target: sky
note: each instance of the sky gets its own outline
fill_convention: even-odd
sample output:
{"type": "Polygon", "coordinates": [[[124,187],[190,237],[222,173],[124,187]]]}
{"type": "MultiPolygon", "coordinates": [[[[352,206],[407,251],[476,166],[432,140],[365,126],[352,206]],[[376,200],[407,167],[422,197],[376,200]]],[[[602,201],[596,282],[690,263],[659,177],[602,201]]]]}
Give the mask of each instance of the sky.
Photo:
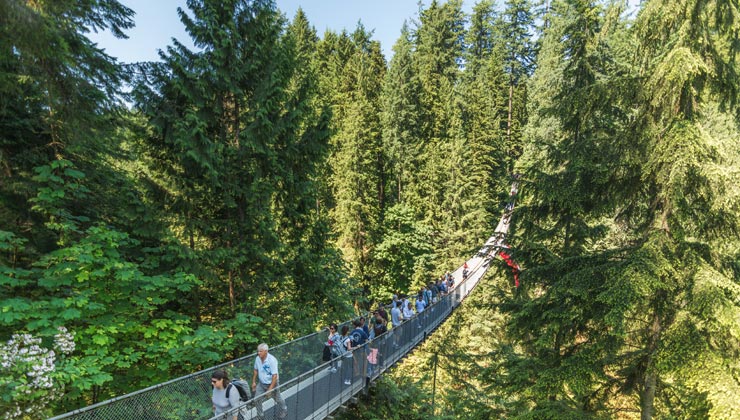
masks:
{"type": "MultiPolygon", "coordinates": [[[[349,32],[353,31],[360,20],[367,31],[374,31],[373,39],[378,40],[387,59],[392,55],[392,47],[398,39],[404,21],[410,22],[418,18],[418,7],[417,0],[276,0],[277,7],[291,21],[300,6],[321,38],[327,29],[340,33],[344,28],[349,32]]],[[[123,4],[137,12],[134,18],[136,27],[126,32],[129,39],[117,39],[108,32],[91,33],[89,37],[110,55],[125,63],[141,61],[160,61],[157,52],[172,44],[171,39],[175,38],[188,47],[193,46],[177,14],[177,6],[188,12],[185,0],[118,0],[123,4]]],[[[472,11],[473,0],[465,0],[463,9],[467,14],[472,11]]]]}
{"type": "MultiPolygon", "coordinates": [[[[383,52],[389,61],[392,55],[392,48],[399,36],[404,20],[410,23],[418,19],[418,0],[276,0],[277,7],[291,21],[300,6],[321,38],[327,29],[338,33],[345,29],[349,32],[353,31],[361,20],[366,30],[375,32],[372,38],[379,41],[383,52]]],[[[182,7],[187,13],[186,0],[118,0],[136,12],[134,19],[136,26],[127,32],[129,39],[117,39],[108,32],[91,33],[89,37],[110,55],[125,63],[144,61],[159,61],[158,50],[165,50],[167,46],[172,44],[172,37],[189,47],[194,47],[177,14],[177,8],[182,7]]],[[[472,7],[479,0],[463,0],[463,11],[468,14],[472,13],[472,7]]],[[[632,9],[638,4],[640,0],[629,0],[632,9]]],[[[431,0],[422,0],[426,8],[431,0]]],[[[500,0],[495,4],[501,4],[504,0],[500,0]]]]}

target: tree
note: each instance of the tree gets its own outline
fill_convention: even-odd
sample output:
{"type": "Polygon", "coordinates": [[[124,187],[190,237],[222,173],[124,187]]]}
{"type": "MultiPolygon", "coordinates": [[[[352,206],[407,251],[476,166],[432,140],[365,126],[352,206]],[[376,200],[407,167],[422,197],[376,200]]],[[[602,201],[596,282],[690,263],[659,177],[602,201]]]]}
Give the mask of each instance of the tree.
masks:
{"type": "Polygon", "coordinates": [[[420,207],[419,203],[408,202],[412,197],[408,190],[419,183],[417,170],[420,163],[420,152],[419,145],[422,141],[419,129],[421,108],[419,95],[420,85],[413,59],[414,49],[408,25],[404,22],[399,39],[393,47],[394,54],[383,84],[381,120],[383,131],[383,150],[386,157],[386,166],[384,170],[387,180],[385,201],[390,205],[394,203],[403,203],[416,207],[420,207]]]}
{"type": "Polygon", "coordinates": [[[502,14],[500,23],[501,33],[500,40],[504,45],[505,52],[504,59],[505,70],[509,77],[508,84],[508,107],[506,125],[506,134],[510,152],[513,157],[517,157],[521,154],[520,135],[516,134],[526,121],[526,117],[523,113],[526,102],[525,92],[518,91],[526,85],[526,78],[531,75],[534,68],[534,62],[535,50],[531,32],[534,26],[533,3],[529,0],[507,0],[505,9],[502,14]]]}
{"type": "Polygon", "coordinates": [[[306,326],[306,317],[294,311],[285,302],[321,299],[336,303],[332,288],[322,288],[318,282],[323,274],[338,279],[339,267],[330,263],[332,251],[323,244],[328,234],[323,210],[317,207],[316,168],[326,152],[328,113],[316,100],[316,78],[311,69],[299,70],[315,38],[301,14],[284,35],[284,21],[271,2],[233,1],[229,2],[189,1],[192,17],[180,10],[180,16],[200,51],[192,52],[177,42],[162,56],[165,63],[146,67],[147,77],[139,86],[139,105],[153,126],[145,148],[161,181],[160,188],[168,191],[168,209],[176,215],[173,227],[182,233],[181,240],[198,253],[201,263],[211,275],[204,290],[213,295],[208,314],[227,319],[264,310],[282,319],[281,323],[266,323],[255,317],[239,328],[244,340],[234,344],[250,348],[260,331],[266,328],[277,335],[282,323],[306,326]]]}
{"type": "Polygon", "coordinates": [[[733,259],[720,243],[737,230],[737,211],[720,196],[735,191],[713,168],[726,167],[728,161],[715,157],[714,150],[733,156],[724,140],[727,117],[714,102],[733,107],[733,100],[722,91],[732,55],[727,49],[734,20],[715,20],[723,6],[707,3],[684,5],[671,14],[659,2],[647,3],[637,19],[634,42],[617,19],[620,9],[608,8],[603,12],[588,1],[554,2],[552,26],[547,29],[534,86],[532,133],[540,145],[527,153],[533,192],[521,217],[522,241],[517,243],[528,267],[522,282],[529,285],[519,297],[508,299],[502,307],[512,313],[511,329],[521,341],[529,356],[510,355],[508,371],[537,381],[512,383],[541,413],[570,411],[574,416],[600,415],[632,402],[644,420],[656,415],[681,417],[734,416],[734,407],[714,389],[734,389],[731,377],[738,367],[726,350],[735,345],[737,325],[727,322],[739,309],[732,297],[737,275],[727,261],[733,259]],[[630,42],[638,43],[639,55],[626,54],[630,42]],[[709,40],[700,48],[695,39],[709,40]],[[557,38],[559,47],[547,40],[557,38]]]}
{"type": "MultiPolygon", "coordinates": [[[[508,355],[505,363],[512,374],[511,387],[534,405],[531,409],[543,416],[566,412],[575,419],[601,410],[599,387],[610,383],[603,367],[612,352],[619,352],[620,348],[604,331],[608,328],[594,319],[603,320],[609,284],[605,279],[608,263],[614,255],[594,247],[607,229],[602,219],[614,203],[610,197],[602,193],[610,184],[609,174],[619,157],[610,139],[620,122],[619,113],[613,111],[617,101],[609,93],[609,86],[600,82],[608,77],[613,54],[609,49],[609,33],[601,29],[613,27],[605,24],[606,15],[604,10],[588,1],[553,2],[552,24],[545,31],[537,69],[532,79],[532,118],[527,130],[532,142],[523,155],[524,179],[530,181],[523,190],[527,197],[516,219],[522,238],[513,242],[527,269],[521,298],[504,298],[503,308],[511,313],[510,332],[522,342],[525,352],[521,357],[514,352],[508,355]]],[[[522,409],[521,400],[511,406],[515,413],[522,409]]]]}
{"type": "Polygon", "coordinates": [[[736,206],[726,200],[727,195],[737,196],[732,182],[715,169],[725,167],[737,157],[737,148],[731,151],[723,140],[726,131],[714,131],[736,110],[737,92],[736,49],[729,46],[737,42],[738,2],[694,1],[678,4],[651,1],[643,6],[635,25],[638,41],[640,78],[637,142],[643,154],[640,175],[643,182],[641,187],[627,190],[631,199],[645,204],[641,209],[629,208],[631,217],[639,215],[640,254],[648,254],[655,264],[644,284],[632,276],[624,276],[653,292],[642,296],[633,309],[643,314],[645,323],[637,337],[645,350],[638,359],[638,368],[631,371],[639,395],[642,418],[648,419],[661,412],[690,412],[691,405],[708,406],[709,416],[730,417],[738,415],[736,405],[716,388],[738,388],[730,372],[738,372],[736,353],[726,351],[737,346],[737,323],[728,322],[727,315],[740,313],[736,299],[722,291],[736,289],[737,275],[725,261],[732,256],[722,244],[728,240],[735,242],[740,221],[736,206]],[[667,390],[674,391],[685,404],[677,403],[667,390]],[[681,352],[688,344],[692,350],[681,352]]]}
{"type": "Polygon", "coordinates": [[[369,293],[372,276],[370,256],[378,240],[378,230],[385,197],[384,159],[381,144],[380,109],[380,94],[385,73],[385,61],[378,42],[371,40],[372,32],[367,32],[360,22],[353,33],[335,34],[327,31],[319,49],[318,59],[323,70],[322,92],[332,108],[332,135],[330,141],[330,156],[327,174],[330,191],[330,213],[338,247],[341,251],[352,278],[362,290],[362,296],[355,296],[355,304],[361,304],[369,293]]]}
{"type": "Polygon", "coordinates": [[[456,184],[450,186],[449,201],[446,207],[452,210],[448,216],[461,236],[457,241],[460,245],[450,255],[466,254],[470,248],[485,240],[491,233],[491,226],[495,226],[501,210],[499,196],[509,188],[507,172],[509,159],[505,153],[506,143],[500,127],[505,118],[507,79],[503,66],[503,45],[496,37],[495,23],[496,16],[491,2],[481,2],[474,7],[471,23],[466,35],[465,68],[456,91],[456,118],[459,122],[459,128],[455,135],[460,143],[461,154],[449,157],[448,170],[453,173],[456,184]]]}
{"type": "MultiPolygon", "coordinates": [[[[286,43],[293,44],[290,56],[297,71],[291,84],[293,112],[301,127],[282,146],[284,151],[280,167],[285,171],[280,177],[279,202],[282,211],[278,211],[281,237],[285,245],[285,266],[294,283],[296,312],[296,320],[312,320],[317,316],[325,317],[323,325],[335,321],[337,315],[348,313],[347,308],[351,295],[340,254],[334,245],[328,208],[319,204],[322,185],[327,181],[319,179],[321,165],[325,164],[328,154],[330,106],[319,97],[319,88],[317,48],[318,38],[306,19],[305,15],[300,8],[287,31],[286,43]],[[316,309],[315,316],[306,316],[306,305],[316,309]]],[[[314,325],[308,324],[304,328],[311,329],[314,325]]]]}
{"type": "Polygon", "coordinates": [[[431,239],[431,229],[420,222],[416,221],[413,209],[403,204],[398,204],[388,209],[384,221],[383,237],[374,250],[373,259],[382,269],[374,280],[373,287],[373,296],[379,301],[387,301],[398,291],[412,291],[418,286],[425,285],[428,281],[428,277],[434,257],[431,239]]]}
{"type": "MultiPolygon", "coordinates": [[[[450,209],[447,208],[449,195],[457,193],[449,188],[454,185],[449,167],[448,160],[462,155],[461,145],[455,129],[460,125],[455,121],[455,89],[461,73],[460,67],[464,49],[464,32],[465,18],[460,1],[452,1],[441,5],[434,0],[429,7],[420,11],[419,25],[414,34],[416,49],[414,57],[421,89],[420,94],[421,111],[419,148],[422,160],[418,169],[420,182],[411,188],[409,200],[422,215],[423,221],[433,227],[435,234],[434,238],[436,249],[442,251],[449,249],[461,235],[445,216],[450,209]]],[[[437,264],[437,269],[447,266],[449,254],[442,254],[437,264]]]]}
{"type": "MultiPolygon", "coordinates": [[[[2,66],[0,120],[2,135],[0,157],[7,181],[0,184],[0,214],[3,230],[0,234],[0,300],[4,309],[2,334],[5,339],[18,332],[48,341],[65,325],[75,336],[76,351],[67,357],[64,368],[55,371],[56,386],[66,395],[62,405],[73,408],[130,387],[125,381],[111,385],[111,378],[125,368],[129,381],[142,381],[157,376],[132,369],[131,365],[146,366],[179,344],[176,333],[187,329],[188,317],[177,317],[165,309],[198,281],[166,263],[159,264],[167,239],[149,242],[140,249],[142,242],[125,232],[129,229],[137,235],[157,225],[145,217],[138,221],[140,231],[131,228],[128,220],[151,215],[139,204],[136,188],[123,170],[111,162],[126,156],[121,147],[122,136],[115,128],[126,124],[119,114],[118,90],[125,75],[119,65],[84,36],[88,31],[109,29],[118,36],[133,25],[131,10],[116,2],[64,1],[56,2],[0,2],[0,61],[2,66]],[[141,342],[142,334],[159,339],[158,349],[141,342]],[[126,314],[125,319],[116,319],[115,313],[126,314]]],[[[51,408],[38,407],[37,415],[51,412],[51,408]]]]}

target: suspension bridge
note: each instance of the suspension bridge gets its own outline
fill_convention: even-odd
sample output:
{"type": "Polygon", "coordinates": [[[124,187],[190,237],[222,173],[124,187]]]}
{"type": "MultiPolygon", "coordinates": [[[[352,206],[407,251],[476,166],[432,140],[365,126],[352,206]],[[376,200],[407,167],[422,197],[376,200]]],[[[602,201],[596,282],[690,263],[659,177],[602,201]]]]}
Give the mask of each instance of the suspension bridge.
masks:
{"type": "MultiPolygon", "coordinates": [[[[455,287],[419,314],[354,350],[352,358],[342,358],[343,363],[352,365],[350,385],[345,384],[342,374],[330,371],[330,362],[321,362],[322,350],[327,338],[326,331],[320,331],[270,348],[269,352],[280,361],[280,384],[278,388],[288,407],[286,420],[327,419],[341,407],[348,404],[372,382],[409,353],[440,325],[474,289],[486,272],[492,259],[503,251],[504,259],[509,256],[504,242],[519,185],[516,181],[512,184],[510,200],[493,234],[477,252],[453,272],[455,287]],[[376,363],[370,363],[367,356],[372,352],[377,357],[369,358],[376,363]],[[463,278],[464,267],[469,268],[467,277],[463,278]]],[[[235,416],[244,420],[260,418],[255,404],[262,404],[264,418],[278,418],[279,411],[272,400],[258,395],[229,412],[214,417],[211,400],[211,378],[214,371],[225,368],[232,379],[243,379],[251,382],[256,352],[238,359],[160,384],[51,418],[50,420],[127,420],[135,419],[152,420],[212,420],[231,419],[235,416]]]]}

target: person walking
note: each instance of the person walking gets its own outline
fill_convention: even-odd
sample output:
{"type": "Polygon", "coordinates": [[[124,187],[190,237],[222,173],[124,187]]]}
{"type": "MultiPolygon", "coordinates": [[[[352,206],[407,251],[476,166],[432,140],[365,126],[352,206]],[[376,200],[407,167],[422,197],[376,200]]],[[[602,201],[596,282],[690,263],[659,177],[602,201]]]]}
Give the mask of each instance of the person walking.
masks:
{"type": "Polygon", "coordinates": [[[415,314],[412,305],[411,301],[407,301],[402,311],[402,315],[404,320],[409,320],[414,317],[415,314]]]}
{"type": "Polygon", "coordinates": [[[379,337],[387,331],[387,325],[386,320],[379,315],[378,315],[375,320],[375,325],[373,331],[374,335],[374,339],[375,338],[379,337]]]}
{"type": "Polygon", "coordinates": [[[392,344],[394,349],[399,347],[399,343],[401,331],[400,325],[402,321],[401,310],[399,306],[395,307],[391,310],[392,326],[393,326],[392,337],[392,344]]]}
{"type": "MultiPolygon", "coordinates": [[[[214,416],[228,412],[238,407],[239,405],[239,391],[232,389],[227,399],[226,394],[227,388],[231,383],[225,370],[216,370],[212,375],[211,381],[213,389],[212,398],[214,416]]],[[[230,420],[237,420],[238,412],[234,412],[232,417],[227,418],[230,420]]]]}
{"type": "Polygon", "coordinates": [[[399,327],[402,321],[402,311],[399,304],[398,306],[394,307],[391,311],[391,317],[393,328],[399,327]]]}
{"type": "Polygon", "coordinates": [[[255,403],[259,418],[264,417],[262,404],[266,398],[272,398],[276,403],[275,409],[278,410],[278,418],[285,418],[287,415],[287,406],[278,388],[279,384],[278,361],[275,357],[268,352],[268,346],[265,342],[258,345],[258,353],[254,363],[254,371],[252,383],[252,392],[258,397],[255,403]]]}
{"type": "Polygon", "coordinates": [[[337,330],[337,325],[334,323],[330,324],[328,329],[329,333],[327,344],[331,350],[331,358],[329,371],[333,373],[337,372],[338,363],[339,359],[343,353],[342,348],[341,337],[337,330]]]}
{"type": "Polygon", "coordinates": [[[360,326],[365,333],[365,335],[369,337],[370,333],[370,331],[369,327],[366,322],[366,318],[363,316],[362,316],[359,318],[360,326]]]}
{"type": "Polygon", "coordinates": [[[344,352],[343,354],[344,358],[343,362],[340,366],[342,373],[343,383],[350,386],[353,373],[353,365],[352,361],[353,357],[353,350],[352,341],[349,335],[349,325],[343,325],[341,331],[341,342],[344,347],[344,352]]]}
{"type": "Polygon", "coordinates": [[[385,307],[383,303],[382,302],[378,304],[378,307],[377,312],[379,316],[383,318],[386,322],[387,324],[388,319],[388,315],[385,309],[385,307]]]}

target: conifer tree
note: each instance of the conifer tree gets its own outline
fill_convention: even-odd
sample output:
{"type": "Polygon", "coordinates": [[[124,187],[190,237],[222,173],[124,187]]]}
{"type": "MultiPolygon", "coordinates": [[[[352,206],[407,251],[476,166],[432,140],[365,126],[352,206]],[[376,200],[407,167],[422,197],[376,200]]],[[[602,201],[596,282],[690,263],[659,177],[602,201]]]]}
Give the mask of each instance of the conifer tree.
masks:
{"type": "Polygon", "coordinates": [[[459,255],[487,238],[501,210],[497,196],[508,189],[506,145],[500,127],[505,118],[507,84],[503,64],[503,45],[496,37],[496,17],[492,2],[481,2],[474,7],[471,23],[466,35],[465,68],[459,84],[456,111],[459,115],[460,129],[456,135],[462,137],[461,154],[450,158],[458,161],[451,165],[452,170],[459,171],[460,187],[452,189],[452,195],[457,195],[462,202],[457,212],[451,212],[451,221],[457,224],[457,231],[462,233],[461,246],[452,255],[459,255]]]}
{"type": "Polygon", "coordinates": [[[727,321],[739,312],[733,292],[726,296],[722,291],[736,288],[725,247],[715,245],[727,239],[726,233],[737,231],[737,212],[717,192],[737,194],[716,170],[737,158],[718,159],[713,150],[732,156],[718,129],[725,117],[712,102],[734,103],[719,87],[728,85],[733,54],[727,49],[736,23],[716,11],[725,10],[718,4],[691,4],[669,13],[655,2],[646,3],[634,28],[640,54],[625,54],[626,29],[616,18],[621,9],[600,9],[589,1],[554,2],[552,26],[546,30],[535,83],[531,131],[535,142],[527,154],[531,194],[519,225],[527,242],[520,242],[527,270],[523,300],[511,300],[502,307],[514,311],[511,327],[530,353],[528,358],[511,357],[508,367],[520,375],[535,374],[536,382],[515,384],[514,389],[526,389],[540,413],[570,411],[573,416],[606,413],[629,402],[640,411],[640,417],[731,417],[736,414],[728,400],[708,383],[730,390],[737,386],[730,378],[738,369],[726,349],[735,345],[737,325],[727,321]],[[695,38],[709,40],[699,48],[695,38]],[[644,75],[636,78],[635,67],[644,75]]]}
{"type": "Polygon", "coordinates": [[[371,36],[360,23],[352,34],[341,34],[338,45],[340,56],[332,64],[336,66],[335,94],[333,119],[335,129],[331,141],[331,186],[334,203],[331,212],[338,243],[353,276],[367,293],[371,282],[370,255],[378,239],[378,231],[384,197],[383,160],[381,145],[380,108],[380,94],[385,71],[385,60],[381,53],[379,42],[371,40],[371,36]]]}
{"type": "MultiPolygon", "coordinates": [[[[461,2],[456,0],[441,5],[436,1],[432,2],[429,7],[420,11],[419,25],[415,32],[416,51],[414,55],[421,87],[420,98],[422,112],[419,126],[421,138],[420,148],[423,159],[419,168],[419,184],[412,189],[417,196],[411,201],[422,203],[421,211],[425,222],[431,225],[437,233],[435,244],[437,250],[448,250],[459,233],[447,217],[450,194],[457,194],[452,189],[457,188],[451,173],[449,159],[460,156],[463,152],[459,135],[459,120],[455,121],[455,89],[461,73],[460,69],[464,48],[464,32],[465,16],[461,9],[461,2]]],[[[447,261],[438,261],[440,268],[446,265],[447,261]]]]}
{"type": "Polygon", "coordinates": [[[291,113],[297,128],[294,132],[285,132],[285,143],[280,145],[282,173],[278,179],[277,202],[280,227],[279,232],[285,246],[284,259],[287,274],[293,282],[296,319],[310,322],[302,328],[309,330],[315,327],[311,323],[315,317],[326,317],[325,323],[334,321],[337,315],[347,312],[350,297],[339,252],[334,246],[328,208],[319,204],[322,185],[327,181],[319,179],[321,166],[327,160],[330,116],[329,104],[321,100],[319,93],[317,46],[319,39],[300,8],[287,30],[286,42],[290,46],[292,65],[296,70],[289,87],[292,100],[285,105],[292,106],[291,113]],[[317,311],[314,316],[306,313],[306,305],[317,311]]]}
{"type": "Polygon", "coordinates": [[[248,103],[257,94],[269,90],[269,86],[258,85],[265,80],[257,75],[264,70],[265,57],[251,57],[250,52],[261,42],[276,43],[279,24],[257,19],[264,12],[250,4],[238,11],[236,1],[223,4],[207,1],[188,1],[192,17],[179,8],[180,17],[200,52],[193,52],[177,42],[161,55],[164,63],[149,69],[147,84],[139,84],[139,105],[153,124],[153,134],[148,141],[149,154],[159,175],[161,188],[169,190],[166,210],[178,215],[176,222],[182,230],[183,240],[209,260],[213,287],[221,292],[215,294],[214,308],[230,307],[233,314],[237,309],[237,303],[247,302],[247,264],[251,264],[255,272],[262,272],[267,264],[264,257],[279,242],[272,234],[272,222],[268,211],[270,190],[258,185],[267,181],[272,155],[268,138],[246,132],[250,128],[256,131],[263,127],[264,119],[253,122],[245,115],[256,110],[248,103]],[[216,286],[225,279],[225,288],[216,286]]]}
{"type": "MultiPolygon", "coordinates": [[[[295,312],[286,302],[303,299],[326,299],[333,291],[319,286],[320,273],[326,268],[328,277],[335,276],[337,267],[329,263],[331,251],[323,246],[327,236],[325,216],[316,206],[315,170],[326,150],[327,114],[316,102],[316,77],[311,68],[300,70],[314,39],[301,14],[288,33],[284,33],[284,21],[272,3],[235,0],[226,3],[215,1],[188,1],[192,16],[181,10],[179,15],[200,51],[194,53],[177,42],[163,55],[164,65],[150,65],[147,83],[140,85],[140,106],[149,118],[153,129],[146,148],[163,188],[169,189],[168,210],[177,215],[173,222],[182,233],[182,240],[196,251],[210,274],[206,289],[214,298],[206,311],[225,319],[236,319],[246,314],[271,313],[286,324],[306,328],[306,317],[295,312]]],[[[256,340],[252,334],[260,318],[249,317],[238,333],[243,340],[256,340]]],[[[261,323],[260,328],[283,330],[276,322],[261,323]]]]}
{"type": "Polygon", "coordinates": [[[630,344],[637,342],[644,351],[632,360],[634,369],[626,369],[639,399],[642,420],[677,412],[723,419],[740,415],[736,403],[726,396],[738,392],[737,376],[738,323],[730,320],[740,315],[737,297],[737,270],[728,264],[733,255],[726,245],[728,240],[736,245],[740,219],[736,200],[727,197],[737,197],[736,182],[725,176],[740,152],[726,142],[725,135],[737,136],[736,126],[728,132],[726,124],[736,112],[738,81],[736,63],[740,16],[737,1],[706,1],[668,2],[650,1],[643,5],[635,25],[638,47],[638,66],[641,76],[637,100],[637,145],[629,157],[639,161],[640,185],[625,184],[629,202],[643,205],[626,207],[625,213],[636,219],[635,229],[639,236],[638,249],[620,277],[630,297],[630,314],[640,314],[642,322],[627,339],[630,344]],[[651,262],[639,270],[634,267],[646,258],[651,262]]]}
{"type": "Polygon", "coordinates": [[[591,253],[589,246],[603,234],[604,228],[600,219],[611,200],[601,195],[609,180],[603,173],[608,171],[613,154],[609,138],[616,123],[610,107],[612,98],[605,96],[606,87],[596,82],[604,79],[611,57],[605,41],[607,34],[602,32],[604,11],[589,1],[554,1],[551,25],[545,31],[537,70],[532,80],[532,117],[529,130],[532,144],[522,158],[526,164],[524,193],[529,196],[518,219],[527,243],[514,242],[528,258],[524,262],[529,276],[523,292],[529,299],[512,301],[503,307],[512,311],[511,332],[525,344],[526,355],[520,359],[511,356],[508,367],[520,375],[534,374],[532,382],[514,380],[514,389],[526,388],[537,413],[567,413],[574,418],[598,411],[602,392],[598,387],[609,383],[601,365],[611,352],[618,352],[619,348],[601,331],[604,326],[591,323],[591,319],[602,316],[604,303],[591,299],[604,283],[604,266],[610,254],[591,253]]]}
{"type": "Polygon", "coordinates": [[[506,135],[509,145],[509,154],[515,158],[521,154],[521,129],[526,122],[526,93],[525,89],[527,77],[531,75],[534,67],[535,45],[532,34],[534,27],[534,9],[531,0],[507,0],[500,21],[501,36],[500,41],[504,44],[505,54],[505,70],[509,77],[508,84],[508,102],[506,126],[506,135]]]}
{"type": "Polygon", "coordinates": [[[389,203],[403,203],[418,210],[422,203],[414,202],[414,198],[418,199],[419,193],[412,194],[414,186],[418,185],[421,136],[419,129],[421,109],[419,94],[420,85],[413,59],[414,49],[407,23],[405,21],[400,36],[393,48],[394,53],[383,86],[381,119],[383,130],[383,150],[386,157],[386,165],[385,172],[387,181],[385,201],[389,203]]]}

